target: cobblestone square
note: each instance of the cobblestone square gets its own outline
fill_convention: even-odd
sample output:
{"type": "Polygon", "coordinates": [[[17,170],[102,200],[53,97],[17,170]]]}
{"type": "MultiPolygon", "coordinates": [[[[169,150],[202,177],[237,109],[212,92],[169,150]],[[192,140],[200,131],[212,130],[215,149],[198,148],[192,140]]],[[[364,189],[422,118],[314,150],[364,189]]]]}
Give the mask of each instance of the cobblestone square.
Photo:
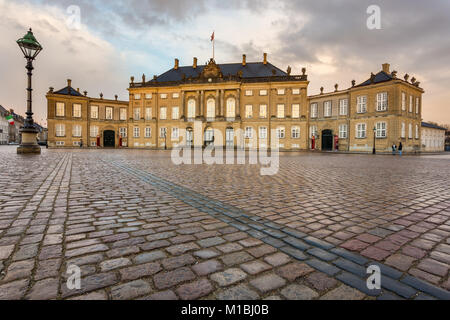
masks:
{"type": "Polygon", "coordinates": [[[1,187],[0,201],[0,299],[148,299],[152,300],[235,299],[450,299],[449,265],[450,259],[450,155],[430,156],[400,156],[321,153],[281,153],[279,173],[272,176],[260,176],[260,165],[173,165],[170,151],[92,149],[88,150],[70,149],[65,150],[43,149],[40,156],[16,155],[16,147],[0,146],[1,187]],[[377,264],[381,271],[381,290],[371,290],[366,286],[367,268],[377,264]],[[67,285],[72,265],[81,269],[80,289],[70,289],[67,285]]]}

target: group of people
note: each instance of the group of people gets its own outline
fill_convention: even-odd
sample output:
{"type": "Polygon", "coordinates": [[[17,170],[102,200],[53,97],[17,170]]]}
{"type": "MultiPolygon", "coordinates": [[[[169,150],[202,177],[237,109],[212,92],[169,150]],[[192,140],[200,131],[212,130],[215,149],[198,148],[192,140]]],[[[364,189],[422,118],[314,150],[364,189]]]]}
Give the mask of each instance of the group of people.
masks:
{"type": "Polygon", "coordinates": [[[395,144],[395,142],[392,146],[392,154],[395,155],[398,149],[398,151],[400,156],[402,155],[402,151],[403,147],[401,142],[400,141],[398,148],[395,144]]]}

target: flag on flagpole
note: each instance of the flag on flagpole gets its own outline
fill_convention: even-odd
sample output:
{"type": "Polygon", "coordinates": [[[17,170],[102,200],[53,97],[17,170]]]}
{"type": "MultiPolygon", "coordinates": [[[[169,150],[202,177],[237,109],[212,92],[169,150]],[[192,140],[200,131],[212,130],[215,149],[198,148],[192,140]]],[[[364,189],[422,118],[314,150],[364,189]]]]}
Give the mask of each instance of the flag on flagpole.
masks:
{"type": "Polygon", "coordinates": [[[211,42],[214,41],[215,36],[215,32],[213,32],[211,36],[211,42]]]}
{"type": "Polygon", "coordinates": [[[9,115],[7,116],[6,117],[6,121],[7,119],[10,125],[14,125],[14,120],[13,116],[9,115]]]}

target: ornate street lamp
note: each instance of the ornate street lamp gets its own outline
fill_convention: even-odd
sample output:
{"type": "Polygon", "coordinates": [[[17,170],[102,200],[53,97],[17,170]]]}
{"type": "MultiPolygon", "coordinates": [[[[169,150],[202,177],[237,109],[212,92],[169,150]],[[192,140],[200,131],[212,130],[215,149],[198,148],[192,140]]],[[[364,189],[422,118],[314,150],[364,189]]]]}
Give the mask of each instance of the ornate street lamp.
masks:
{"type": "Polygon", "coordinates": [[[373,149],[373,153],[375,156],[376,152],[376,127],[373,128],[374,136],[373,149]]]}
{"type": "Polygon", "coordinates": [[[22,134],[22,140],[21,145],[17,148],[17,153],[34,153],[38,154],[41,153],[41,149],[37,143],[37,138],[36,138],[38,131],[34,125],[32,107],[32,73],[33,67],[32,62],[43,49],[34,36],[30,27],[27,34],[22,39],[16,40],[27,61],[26,67],[28,78],[28,86],[27,107],[26,118],[23,126],[20,131],[22,134]]]}

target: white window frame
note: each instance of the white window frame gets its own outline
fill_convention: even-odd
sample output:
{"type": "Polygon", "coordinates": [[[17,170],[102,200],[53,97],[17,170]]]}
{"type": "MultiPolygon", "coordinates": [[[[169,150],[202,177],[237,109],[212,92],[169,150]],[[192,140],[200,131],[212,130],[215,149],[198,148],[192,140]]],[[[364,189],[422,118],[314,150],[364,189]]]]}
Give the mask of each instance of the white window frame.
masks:
{"type": "Polygon", "coordinates": [[[253,90],[245,90],[245,96],[253,96],[253,90]]]}
{"type": "Polygon", "coordinates": [[[82,126],[80,125],[74,125],[72,128],[72,136],[75,137],[81,137],[82,135],[82,126]]]}
{"type": "Polygon", "coordinates": [[[409,123],[408,130],[408,135],[409,139],[412,139],[413,138],[413,134],[412,129],[413,131],[412,127],[412,123],[409,123]]]}
{"type": "Polygon", "coordinates": [[[56,102],[56,109],[55,111],[56,117],[65,117],[65,103],[61,102],[56,102]]]}
{"type": "Polygon", "coordinates": [[[318,103],[311,103],[310,107],[311,109],[311,113],[310,117],[313,118],[317,118],[318,116],[318,103]]]}
{"type": "Polygon", "coordinates": [[[314,135],[317,139],[318,135],[318,127],[316,125],[312,125],[311,127],[310,125],[310,138],[311,140],[314,135]]]}
{"type": "Polygon", "coordinates": [[[367,138],[367,124],[365,123],[360,123],[356,124],[356,138],[359,139],[363,139],[367,138]]]}
{"type": "Polygon", "coordinates": [[[300,91],[301,92],[299,88],[293,88],[292,90],[292,94],[295,95],[300,95],[300,91]]]}
{"type": "Polygon", "coordinates": [[[236,115],[236,99],[234,98],[228,98],[226,101],[226,118],[229,118],[234,119],[236,115]]]}
{"type": "Polygon", "coordinates": [[[292,118],[296,119],[300,118],[300,104],[292,104],[292,118]]]}
{"type": "Polygon", "coordinates": [[[246,139],[252,139],[253,137],[253,127],[249,126],[247,127],[245,127],[245,133],[244,135],[246,139]]]}
{"type": "Polygon", "coordinates": [[[114,114],[114,108],[112,107],[105,107],[105,119],[108,120],[113,120],[114,114]],[[110,114],[108,114],[109,112],[107,111],[110,111],[110,114]]]}
{"type": "Polygon", "coordinates": [[[259,95],[262,96],[267,96],[268,93],[266,89],[263,89],[259,91],[259,95]]]}
{"type": "Polygon", "coordinates": [[[206,111],[207,115],[207,119],[213,120],[214,118],[215,120],[216,112],[216,100],[213,98],[209,98],[207,101],[206,111]]]}
{"type": "Polygon", "coordinates": [[[147,138],[151,138],[151,127],[145,127],[144,132],[144,137],[147,138]]]}
{"type": "Polygon", "coordinates": [[[377,122],[376,125],[376,138],[386,138],[387,136],[387,123],[385,122],[377,122]]]}
{"type": "Polygon", "coordinates": [[[141,94],[134,94],[134,100],[140,100],[141,98],[141,94]]]}
{"type": "Polygon", "coordinates": [[[91,113],[90,115],[91,119],[98,119],[99,117],[99,107],[97,106],[91,106],[91,113]]]}
{"type": "Polygon", "coordinates": [[[292,139],[299,139],[300,137],[300,127],[298,126],[295,126],[291,127],[291,135],[292,139]]]}
{"type": "Polygon", "coordinates": [[[173,108],[172,106],[172,120],[178,120],[180,116],[179,115],[179,108],[178,106],[174,106],[173,108]]]}
{"type": "Polygon", "coordinates": [[[133,137],[135,138],[139,138],[140,136],[140,128],[138,127],[133,127],[133,137]]]}
{"type": "Polygon", "coordinates": [[[97,126],[90,126],[90,137],[92,138],[96,138],[99,134],[99,127],[97,126]]]}
{"type": "Polygon", "coordinates": [[[285,95],[285,89],[277,89],[277,95],[285,95]]]}
{"type": "Polygon", "coordinates": [[[276,134],[278,139],[285,139],[285,128],[284,126],[280,126],[276,128],[276,134]]]}
{"type": "Polygon", "coordinates": [[[159,137],[161,138],[165,138],[165,135],[167,138],[167,128],[165,127],[160,127],[159,133],[160,133],[159,137]]]}
{"type": "Polygon", "coordinates": [[[401,124],[401,138],[406,138],[406,124],[407,123],[403,122],[401,124]]]}
{"type": "Polygon", "coordinates": [[[345,116],[348,115],[348,99],[340,99],[339,102],[339,113],[341,116],[345,116]]]}
{"type": "Polygon", "coordinates": [[[367,112],[367,95],[357,96],[357,113],[362,114],[367,112]]]}
{"type": "Polygon", "coordinates": [[[194,119],[196,116],[196,103],[195,99],[189,99],[188,102],[188,106],[187,111],[188,113],[187,118],[190,119],[194,119]]]}
{"type": "Polygon", "coordinates": [[[82,116],[82,105],[80,104],[74,104],[72,105],[73,111],[73,117],[76,118],[81,118],[82,116]]]}
{"type": "Polygon", "coordinates": [[[122,122],[123,121],[127,120],[127,108],[120,108],[119,113],[119,118],[122,122]]]}
{"type": "Polygon", "coordinates": [[[179,140],[179,128],[177,127],[173,127],[172,129],[171,136],[171,140],[179,140]]]}
{"type": "Polygon", "coordinates": [[[127,128],[125,127],[120,127],[119,130],[119,134],[123,137],[121,138],[126,138],[127,136],[127,128]]]}
{"type": "Polygon", "coordinates": [[[418,97],[416,97],[416,114],[417,114],[421,113],[419,112],[420,110],[420,98],[418,97]]]}
{"type": "Polygon", "coordinates": [[[145,99],[149,100],[152,99],[152,93],[146,93],[145,95],[145,99]]]}
{"type": "Polygon", "coordinates": [[[165,93],[161,93],[160,96],[161,99],[167,99],[168,95],[165,93]]]}
{"type": "Polygon", "coordinates": [[[376,110],[381,112],[382,111],[387,111],[388,107],[388,93],[386,92],[379,92],[381,93],[377,93],[377,103],[376,110]]]}
{"type": "Polygon", "coordinates": [[[133,111],[133,119],[136,120],[140,120],[140,113],[141,109],[139,106],[138,108],[134,108],[133,111]]]}
{"type": "Polygon", "coordinates": [[[261,127],[259,127],[259,139],[267,139],[267,127],[263,126],[261,127]]]}
{"type": "Polygon", "coordinates": [[[56,124],[55,127],[55,136],[58,137],[65,137],[65,125],[63,124],[56,124]]]}
{"type": "Polygon", "coordinates": [[[167,120],[167,107],[161,107],[160,110],[160,120],[167,120]]]}
{"type": "Polygon", "coordinates": [[[406,111],[407,96],[405,92],[402,92],[402,111],[406,111]]]}
{"type": "Polygon", "coordinates": [[[152,120],[152,108],[150,107],[146,107],[145,110],[145,120],[152,120]]]}
{"type": "Polygon", "coordinates": [[[252,118],[253,116],[253,106],[251,105],[246,105],[245,108],[245,117],[248,118],[252,118]]]}
{"type": "Polygon", "coordinates": [[[419,139],[419,127],[416,123],[415,128],[415,139],[419,139]]]}
{"type": "Polygon", "coordinates": [[[346,124],[340,124],[339,127],[339,138],[342,139],[347,139],[348,137],[348,125],[346,124]]]}
{"type": "Polygon", "coordinates": [[[413,108],[414,98],[411,94],[410,96],[409,107],[409,112],[411,113],[413,112],[413,108]]]}
{"type": "Polygon", "coordinates": [[[180,96],[180,94],[178,93],[173,93],[172,95],[172,99],[178,99],[180,96]]]}
{"type": "Polygon", "coordinates": [[[278,119],[282,119],[285,118],[285,105],[283,104],[277,104],[277,117],[278,119]]]}
{"type": "Polygon", "coordinates": [[[329,101],[325,101],[324,104],[324,117],[331,117],[332,115],[332,102],[331,100],[329,101]]]}
{"type": "Polygon", "coordinates": [[[262,104],[258,107],[260,107],[259,112],[259,117],[262,118],[267,118],[267,106],[266,104],[262,104]]]}

